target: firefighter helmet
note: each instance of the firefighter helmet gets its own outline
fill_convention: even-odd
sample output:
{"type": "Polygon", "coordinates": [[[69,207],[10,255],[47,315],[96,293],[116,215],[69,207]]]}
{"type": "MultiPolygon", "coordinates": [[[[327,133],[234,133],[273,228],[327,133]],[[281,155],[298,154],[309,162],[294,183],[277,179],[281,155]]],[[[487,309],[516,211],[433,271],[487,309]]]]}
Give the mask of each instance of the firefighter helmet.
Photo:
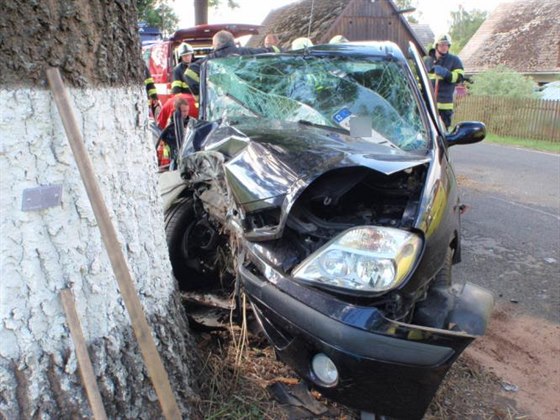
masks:
{"type": "Polygon", "coordinates": [[[336,35],[330,39],[329,44],[338,44],[345,43],[349,42],[347,38],[342,35],[336,35]]]}
{"type": "Polygon", "coordinates": [[[433,47],[436,48],[439,43],[445,43],[449,46],[451,46],[452,42],[451,36],[448,34],[441,34],[435,38],[434,45],[433,47]]]}
{"type": "Polygon", "coordinates": [[[189,44],[185,42],[182,42],[178,48],[178,55],[181,56],[187,55],[190,54],[194,54],[194,50],[192,46],[189,44]]]}
{"type": "Polygon", "coordinates": [[[301,37],[294,40],[291,45],[291,49],[294,50],[304,49],[305,48],[312,47],[313,45],[312,41],[308,38],[304,37],[301,37]]]}

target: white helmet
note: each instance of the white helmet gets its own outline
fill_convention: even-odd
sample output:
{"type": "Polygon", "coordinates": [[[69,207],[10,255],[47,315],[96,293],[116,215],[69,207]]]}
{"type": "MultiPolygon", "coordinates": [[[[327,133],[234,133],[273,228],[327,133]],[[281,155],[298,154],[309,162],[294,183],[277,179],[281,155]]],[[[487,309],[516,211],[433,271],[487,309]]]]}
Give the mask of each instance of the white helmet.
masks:
{"type": "Polygon", "coordinates": [[[178,55],[181,56],[187,55],[190,54],[194,54],[194,50],[192,46],[189,44],[185,42],[184,42],[180,44],[178,48],[178,55]]]}
{"type": "Polygon", "coordinates": [[[346,43],[350,41],[345,37],[342,35],[336,35],[330,39],[329,44],[337,44],[346,43]]]}
{"type": "Polygon", "coordinates": [[[439,43],[447,43],[450,47],[452,43],[452,41],[451,36],[448,34],[441,34],[435,38],[433,47],[436,48],[439,43]]]}
{"type": "Polygon", "coordinates": [[[294,40],[291,45],[291,49],[293,50],[297,50],[310,47],[314,45],[313,44],[312,42],[309,38],[303,37],[301,37],[294,40]]]}

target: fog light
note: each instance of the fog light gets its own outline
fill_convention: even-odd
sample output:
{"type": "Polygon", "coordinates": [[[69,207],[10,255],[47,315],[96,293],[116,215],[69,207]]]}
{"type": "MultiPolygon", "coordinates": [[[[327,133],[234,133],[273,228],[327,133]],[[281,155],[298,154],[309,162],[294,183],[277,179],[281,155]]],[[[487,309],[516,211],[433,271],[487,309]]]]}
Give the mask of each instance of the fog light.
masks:
{"type": "Polygon", "coordinates": [[[338,377],[339,375],[336,367],[333,361],[329,357],[322,353],[319,353],[314,356],[312,360],[312,371],[317,378],[321,383],[321,385],[328,386],[334,386],[338,381],[338,377]]]}

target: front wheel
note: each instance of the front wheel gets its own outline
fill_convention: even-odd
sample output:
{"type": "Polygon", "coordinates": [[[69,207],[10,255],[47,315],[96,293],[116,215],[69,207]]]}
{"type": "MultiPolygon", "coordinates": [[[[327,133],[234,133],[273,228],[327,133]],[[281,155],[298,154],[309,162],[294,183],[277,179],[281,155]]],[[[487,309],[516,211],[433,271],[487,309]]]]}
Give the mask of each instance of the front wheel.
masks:
{"type": "Polygon", "coordinates": [[[220,272],[219,268],[220,236],[206,218],[197,218],[192,198],[183,198],[165,214],[165,227],[170,259],[174,274],[179,283],[180,289],[189,291],[210,288],[219,282],[220,272]]]}

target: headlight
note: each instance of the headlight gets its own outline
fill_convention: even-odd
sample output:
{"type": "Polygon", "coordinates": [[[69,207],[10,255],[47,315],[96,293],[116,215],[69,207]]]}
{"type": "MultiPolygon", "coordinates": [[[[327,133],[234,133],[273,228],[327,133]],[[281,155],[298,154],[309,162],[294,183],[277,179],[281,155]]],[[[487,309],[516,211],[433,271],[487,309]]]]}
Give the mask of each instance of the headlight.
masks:
{"type": "Polygon", "coordinates": [[[422,243],[420,236],[414,233],[398,229],[386,227],[363,226],[349,229],[326,244],[297,266],[293,273],[294,278],[328,286],[366,292],[385,292],[395,288],[406,278],[414,266],[421,251],[422,243]]]}

